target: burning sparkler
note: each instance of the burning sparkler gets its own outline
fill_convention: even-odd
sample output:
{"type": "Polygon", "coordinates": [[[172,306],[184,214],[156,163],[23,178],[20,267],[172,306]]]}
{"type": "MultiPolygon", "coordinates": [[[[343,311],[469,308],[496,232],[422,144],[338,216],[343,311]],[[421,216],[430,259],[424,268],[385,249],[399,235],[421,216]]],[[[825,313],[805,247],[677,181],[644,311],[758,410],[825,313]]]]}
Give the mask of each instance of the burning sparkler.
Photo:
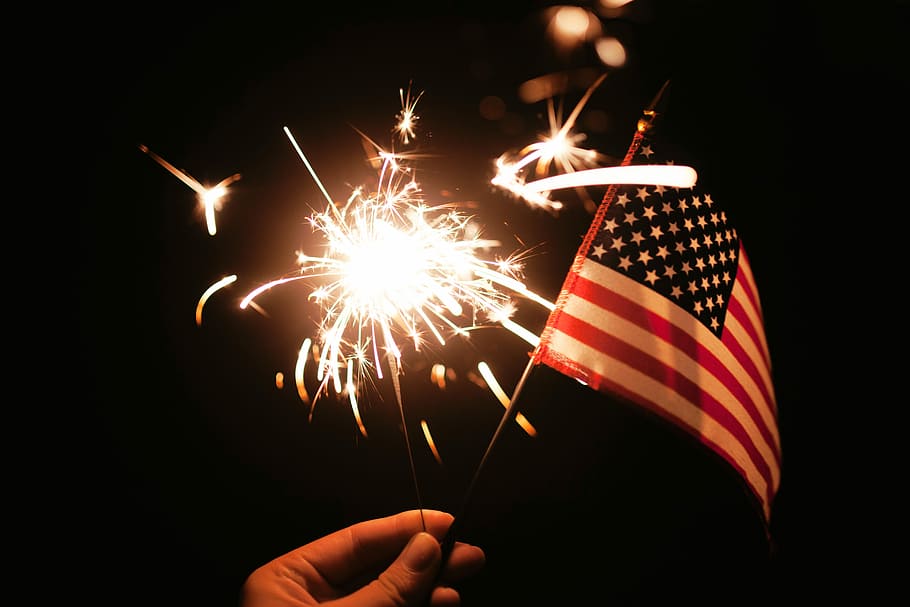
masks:
{"type": "Polygon", "coordinates": [[[206,187],[185,172],[178,169],[144,145],[140,145],[140,150],[148,154],[163,167],[187,185],[197,193],[197,197],[204,210],[208,233],[213,236],[216,234],[215,212],[221,209],[222,202],[228,191],[228,186],[235,181],[239,180],[241,175],[236,173],[224,179],[213,187],[206,187]]]}
{"type": "Polygon", "coordinates": [[[550,199],[548,191],[533,190],[526,187],[526,173],[529,166],[534,165],[534,173],[538,178],[547,176],[553,167],[565,174],[569,174],[581,168],[588,168],[596,166],[602,155],[595,150],[581,147],[577,145],[586,139],[586,134],[572,131],[577,118],[595,90],[606,77],[605,73],[591,84],[566,120],[562,121],[561,112],[557,113],[552,96],[547,99],[548,114],[550,130],[549,136],[541,136],[539,141],[524,147],[520,152],[517,159],[510,158],[508,154],[501,155],[496,161],[497,172],[491,182],[524,200],[531,206],[557,212],[562,209],[563,203],[550,199]]]}
{"type": "Polygon", "coordinates": [[[378,182],[373,193],[357,187],[343,204],[336,204],[323,187],[287,127],[285,131],[327,200],[327,209],[310,217],[311,227],[325,238],[324,252],[318,256],[298,252],[299,269],[264,284],[250,292],[239,305],[244,309],[264,292],[279,285],[302,280],[314,284],[307,297],[319,304],[323,312],[319,329],[320,355],[316,370],[321,392],[331,383],[337,393],[356,391],[356,385],[370,373],[383,378],[383,360],[400,365],[404,339],[418,352],[429,337],[444,346],[448,335],[465,335],[480,322],[498,322],[507,327],[515,308],[513,296],[525,297],[552,309],[552,303],[529,290],[522,281],[523,265],[518,255],[490,259],[482,253],[501,245],[498,241],[483,238],[472,217],[451,204],[431,205],[426,202],[411,168],[402,163],[402,155],[380,150],[381,165],[378,182]],[[342,370],[346,371],[348,382],[342,383],[342,370]]]}

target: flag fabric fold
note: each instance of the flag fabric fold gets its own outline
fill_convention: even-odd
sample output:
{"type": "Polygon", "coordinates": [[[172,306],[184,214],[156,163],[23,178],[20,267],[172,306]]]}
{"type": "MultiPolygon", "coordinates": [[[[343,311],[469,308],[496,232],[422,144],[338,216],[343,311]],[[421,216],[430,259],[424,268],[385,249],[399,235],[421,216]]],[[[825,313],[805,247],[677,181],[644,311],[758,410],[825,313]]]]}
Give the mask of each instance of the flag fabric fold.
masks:
{"type": "MultiPolygon", "coordinates": [[[[658,186],[617,185],[609,188],[576,255],[533,356],[533,364],[544,364],[601,392],[618,396],[645,408],[687,431],[737,470],[754,495],[768,524],[773,500],[780,483],[781,450],[771,364],[758,289],[742,242],[724,211],[699,184],[692,188],[681,189],[658,186]]],[[[622,164],[674,163],[671,147],[654,136],[648,122],[641,122],[622,164]]]]}

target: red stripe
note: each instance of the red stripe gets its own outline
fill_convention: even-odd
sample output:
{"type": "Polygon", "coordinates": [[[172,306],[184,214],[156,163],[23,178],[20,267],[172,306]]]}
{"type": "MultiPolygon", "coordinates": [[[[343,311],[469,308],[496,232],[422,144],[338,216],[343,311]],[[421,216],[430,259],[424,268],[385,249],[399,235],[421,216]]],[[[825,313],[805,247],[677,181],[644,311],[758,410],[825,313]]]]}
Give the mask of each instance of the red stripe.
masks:
{"type": "MultiPolygon", "coordinates": [[[[743,427],[726,406],[675,369],[634,346],[624,342],[598,328],[563,311],[557,330],[567,334],[593,348],[625,363],[671,389],[694,404],[728,430],[744,448],[758,471],[766,480],[769,486],[773,484],[770,468],[743,427]]],[[[714,357],[703,348],[695,347],[699,352],[695,361],[715,376],[734,393],[742,390],[734,379],[714,357]],[[704,362],[702,356],[708,358],[704,362]]],[[[659,413],[663,411],[652,402],[636,394],[626,393],[634,400],[659,413]]],[[[602,390],[606,379],[601,377],[596,386],[588,380],[594,389],[602,390]]],[[[698,429],[689,426],[681,420],[675,419],[676,423],[685,426],[700,436],[698,429]]],[[[647,310],[638,308],[644,317],[654,318],[647,310]]],[[[759,418],[755,425],[762,431],[763,425],[759,418]]],[[[773,452],[774,442],[769,441],[773,452]]],[[[625,300],[630,306],[639,307],[625,300]]],[[[762,435],[767,439],[766,432],[762,435]]]]}
{"type": "MultiPolygon", "coordinates": [[[[619,294],[581,276],[577,276],[574,286],[573,295],[586,300],[633,323],[663,341],[670,343],[687,354],[726,386],[755,423],[765,440],[775,452],[775,457],[779,457],[773,436],[765,424],[759,411],[760,404],[754,402],[739,381],[713,353],[687,333],[660,316],[619,294]]],[[[770,397],[764,390],[764,383],[754,363],[732,338],[736,348],[730,351],[743,365],[746,371],[761,389],[764,397],[770,397]]],[[[572,336],[599,350],[611,352],[608,344],[593,343],[585,333],[572,336]]],[[[554,322],[554,326],[564,332],[573,334],[562,326],[570,318],[563,310],[560,318],[554,322]]],[[[663,299],[659,294],[652,297],[663,299]]]]}
{"type": "Polygon", "coordinates": [[[759,465],[756,468],[765,480],[767,488],[765,494],[761,495],[757,488],[750,483],[746,471],[736,460],[719,445],[709,440],[695,429],[656,403],[644,398],[639,394],[631,391],[623,384],[618,383],[575,361],[567,364],[563,356],[551,350],[544,358],[543,363],[570,377],[582,376],[590,387],[601,392],[618,396],[643,408],[682,429],[705,445],[737,471],[752,491],[766,507],[771,503],[775,489],[766,466],[759,465]]]}

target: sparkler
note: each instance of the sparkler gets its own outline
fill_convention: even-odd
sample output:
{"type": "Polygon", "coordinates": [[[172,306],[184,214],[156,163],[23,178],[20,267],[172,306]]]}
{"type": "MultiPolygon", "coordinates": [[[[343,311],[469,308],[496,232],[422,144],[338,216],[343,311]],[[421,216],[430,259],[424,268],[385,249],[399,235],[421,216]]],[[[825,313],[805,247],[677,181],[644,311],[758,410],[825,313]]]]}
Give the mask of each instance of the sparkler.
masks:
{"type": "Polygon", "coordinates": [[[212,187],[206,187],[185,172],[178,169],[144,145],[139,145],[140,150],[146,153],[167,170],[187,185],[197,193],[197,197],[204,210],[208,233],[213,237],[216,233],[215,212],[221,208],[222,202],[228,191],[228,186],[241,178],[240,174],[236,173],[224,179],[212,187]]]}
{"type": "MultiPolygon", "coordinates": [[[[524,147],[519,153],[517,159],[513,159],[507,154],[502,155],[495,161],[497,171],[491,183],[513,193],[533,207],[543,208],[552,212],[557,212],[562,209],[563,203],[550,199],[548,191],[530,189],[525,185],[527,168],[533,164],[535,174],[538,178],[548,175],[553,165],[563,173],[570,174],[582,167],[595,167],[602,156],[597,150],[582,148],[577,145],[586,139],[586,134],[572,131],[579,115],[595,90],[606,79],[606,74],[602,74],[589,87],[581,99],[564,122],[556,111],[552,97],[547,98],[548,115],[550,131],[549,136],[541,136],[539,141],[524,147]]],[[[583,191],[579,190],[581,194],[586,196],[583,191]]]]}

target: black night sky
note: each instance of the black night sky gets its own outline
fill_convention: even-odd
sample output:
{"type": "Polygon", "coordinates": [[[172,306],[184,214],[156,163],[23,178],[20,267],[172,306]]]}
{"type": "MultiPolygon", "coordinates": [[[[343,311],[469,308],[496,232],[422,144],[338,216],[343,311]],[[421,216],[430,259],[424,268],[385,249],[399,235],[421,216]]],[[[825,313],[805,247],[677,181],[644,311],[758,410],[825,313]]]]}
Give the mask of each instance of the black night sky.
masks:
{"type": "MultiPolygon", "coordinates": [[[[807,362],[820,345],[808,277],[818,235],[805,232],[819,206],[833,203],[804,162],[858,144],[860,137],[844,126],[842,140],[826,130],[816,110],[823,90],[834,116],[877,115],[877,105],[862,92],[867,81],[904,86],[907,74],[896,57],[902,2],[858,14],[823,14],[806,3],[673,2],[634,0],[623,15],[601,16],[600,28],[624,43],[628,62],[621,68],[605,68],[589,43],[561,54],[548,36],[543,3],[331,3],[315,13],[308,2],[282,9],[143,5],[117,15],[75,11],[61,30],[44,105],[66,97],[72,112],[58,138],[70,147],[64,162],[78,166],[88,195],[70,208],[79,248],[70,273],[78,341],[66,343],[68,402],[55,401],[46,412],[62,426],[39,484],[54,514],[34,531],[61,530],[51,542],[81,547],[65,566],[79,595],[95,605],[234,605],[244,577],[260,564],[338,527],[418,506],[399,414],[389,382],[380,381],[360,402],[369,437],[362,437],[346,402],[319,401],[312,417],[293,389],[293,366],[301,340],[313,332],[316,308],[299,304],[302,290],[286,289],[268,298],[268,317],[235,305],[250,288],[293,268],[294,251],[313,239],[305,219],[324,199],[281,129],[288,126],[329,192],[339,199],[373,178],[358,131],[388,145],[402,87],[421,92],[416,147],[428,155],[417,164],[421,183],[430,195],[474,201],[488,232],[510,248],[532,247],[527,283],[553,299],[592,216],[577,200],[558,216],[529,208],[489,185],[496,156],[531,142],[547,128],[546,103],[521,101],[519,85],[547,73],[570,74],[564,103],[571,110],[592,73],[610,72],[579,118],[589,146],[615,158],[623,155],[640,112],[669,78],[666,129],[701,162],[696,168],[740,230],[761,292],[779,407],[784,464],[768,542],[755,506],[734,471],[689,437],[630,405],[598,395],[544,367],[532,374],[521,410],[539,432],[532,438],[513,423],[496,446],[462,523],[462,538],[485,548],[488,566],[461,589],[464,606],[523,605],[779,604],[869,588],[840,573],[856,555],[845,548],[851,532],[831,537],[832,501],[847,509],[831,469],[844,469],[824,419],[840,402],[815,389],[821,374],[807,362]],[[138,148],[141,144],[208,185],[240,172],[210,237],[191,190],[138,148]],[[238,282],[208,300],[202,326],[194,324],[195,304],[206,287],[225,274],[238,274],[238,282]],[[492,96],[504,102],[502,118],[481,115],[481,101],[492,96]],[[278,370],[287,377],[284,390],[274,386],[278,370]]],[[[402,388],[422,504],[455,512],[502,411],[498,401],[467,378],[478,359],[489,361],[506,390],[513,388],[527,361],[527,345],[503,331],[489,330],[464,343],[407,358],[402,388]],[[428,366],[439,357],[458,375],[443,392],[430,384],[428,366]],[[420,432],[420,419],[428,419],[444,463],[436,463],[420,432]]],[[[533,327],[547,317],[528,305],[520,319],[533,327]]]]}

